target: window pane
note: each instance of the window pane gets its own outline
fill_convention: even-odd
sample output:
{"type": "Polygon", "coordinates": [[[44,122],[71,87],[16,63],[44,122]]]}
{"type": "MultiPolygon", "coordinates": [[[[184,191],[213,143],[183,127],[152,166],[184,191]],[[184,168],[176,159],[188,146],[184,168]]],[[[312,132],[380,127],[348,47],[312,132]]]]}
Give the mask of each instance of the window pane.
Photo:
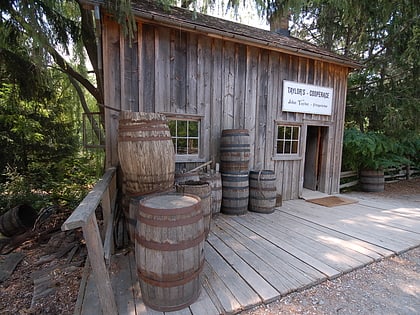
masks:
{"type": "Polygon", "coordinates": [[[292,151],[291,153],[297,154],[298,152],[298,143],[297,141],[293,141],[292,144],[292,151]]]}
{"type": "Polygon", "coordinates": [[[189,145],[188,148],[188,154],[198,154],[198,139],[189,139],[188,144],[189,145]]]}
{"type": "Polygon", "coordinates": [[[278,132],[277,139],[284,139],[284,127],[280,126],[278,126],[278,132]]]}
{"type": "Polygon", "coordinates": [[[292,131],[292,127],[285,127],[285,134],[284,139],[291,139],[292,137],[291,138],[292,131]]]}
{"type": "Polygon", "coordinates": [[[283,148],[283,141],[277,141],[277,152],[278,154],[282,154],[284,153],[283,148]]]}
{"type": "Polygon", "coordinates": [[[177,141],[177,154],[187,154],[187,139],[183,138],[178,138],[177,141]]]}
{"type": "Polygon", "coordinates": [[[299,145],[300,137],[300,126],[287,126],[283,125],[283,126],[278,125],[277,127],[276,152],[278,154],[298,154],[299,145]]]}
{"type": "Polygon", "coordinates": [[[290,154],[291,152],[291,142],[289,141],[285,141],[284,149],[284,153],[286,154],[290,154]]]}
{"type": "Polygon", "coordinates": [[[293,132],[292,139],[294,140],[298,140],[299,134],[299,127],[293,127],[293,132]]]}
{"type": "Polygon", "coordinates": [[[177,123],[177,136],[180,137],[186,137],[187,135],[187,121],[182,121],[178,120],[177,123]]]}
{"type": "Polygon", "coordinates": [[[178,121],[174,120],[170,120],[169,122],[168,120],[168,124],[170,131],[170,133],[172,137],[176,137],[176,122],[178,121]]]}
{"type": "Polygon", "coordinates": [[[194,121],[189,121],[188,124],[188,136],[191,137],[198,137],[198,122],[194,121]]]}

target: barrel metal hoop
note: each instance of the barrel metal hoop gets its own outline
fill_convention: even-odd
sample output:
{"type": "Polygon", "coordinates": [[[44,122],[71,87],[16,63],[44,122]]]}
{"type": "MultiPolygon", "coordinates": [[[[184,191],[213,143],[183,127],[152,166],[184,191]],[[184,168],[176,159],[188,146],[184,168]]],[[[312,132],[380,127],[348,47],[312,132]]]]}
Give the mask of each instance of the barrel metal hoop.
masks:
{"type": "Polygon", "coordinates": [[[205,259],[201,260],[199,268],[197,270],[188,272],[184,272],[183,275],[182,279],[176,280],[169,280],[171,279],[165,280],[158,280],[152,279],[138,268],[137,267],[139,277],[145,282],[153,286],[164,288],[170,288],[184,285],[188,283],[197,278],[203,269],[204,265],[204,260],[205,259]]]}
{"type": "Polygon", "coordinates": [[[123,136],[119,136],[119,141],[127,142],[130,141],[164,141],[171,140],[173,139],[169,136],[160,136],[152,137],[154,136],[148,137],[142,137],[136,136],[138,137],[123,136]]]}
{"type": "Polygon", "coordinates": [[[227,197],[223,196],[223,200],[233,200],[237,201],[242,200],[248,200],[249,198],[248,196],[242,197],[227,197]]]}
{"type": "Polygon", "coordinates": [[[143,246],[148,249],[156,250],[161,251],[175,251],[188,249],[193,247],[199,244],[203,241],[205,240],[205,233],[200,233],[200,235],[194,239],[190,240],[181,241],[177,243],[170,243],[164,242],[164,243],[148,240],[141,236],[136,233],[136,241],[143,246]]]}
{"type": "Polygon", "coordinates": [[[125,124],[134,124],[138,126],[148,125],[165,124],[166,124],[166,119],[137,119],[134,118],[130,119],[119,119],[119,121],[120,127],[125,124]]]}

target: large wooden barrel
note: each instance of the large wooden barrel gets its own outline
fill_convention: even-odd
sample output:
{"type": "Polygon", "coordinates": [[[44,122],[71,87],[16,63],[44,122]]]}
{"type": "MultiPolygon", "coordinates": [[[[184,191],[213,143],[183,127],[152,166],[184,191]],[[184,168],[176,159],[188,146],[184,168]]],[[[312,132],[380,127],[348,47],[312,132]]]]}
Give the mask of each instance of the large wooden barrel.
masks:
{"type": "Polygon", "coordinates": [[[265,213],[272,213],[276,205],[276,199],[277,195],[276,188],[276,176],[273,170],[260,170],[258,171],[250,171],[249,178],[249,210],[254,212],[265,213]]]}
{"type": "Polygon", "coordinates": [[[366,192],[380,192],[384,191],[385,182],[384,177],[384,171],[382,170],[362,170],[360,173],[360,179],[361,189],[366,192]]]}
{"type": "Polygon", "coordinates": [[[222,173],[222,197],[221,212],[232,215],[239,215],[244,214],[248,211],[249,191],[249,178],[248,174],[226,174],[222,173]]]}
{"type": "Polygon", "coordinates": [[[201,201],[201,207],[203,214],[205,235],[208,236],[210,230],[211,224],[211,214],[212,216],[211,207],[211,188],[208,182],[201,181],[187,181],[177,185],[176,189],[178,193],[187,194],[191,194],[200,197],[201,201]]]}
{"type": "Polygon", "coordinates": [[[171,188],[174,183],[175,161],[175,155],[172,141],[167,121],[165,116],[156,113],[130,112],[122,111],[119,118],[118,152],[121,168],[124,174],[124,179],[126,186],[126,192],[130,197],[152,193],[165,191],[171,188]]]}
{"type": "Polygon", "coordinates": [[[203,182],[208,182],[211,188],[211,210],[212,214],[215,214],[220,213],[222,198],[222,184],[221,175],[218,171],[214,173],[205,173],[200,175],[200,180],[205,181],[203,182]]]}
{"type": "Polygon", "coordinates": [[[221,161],[220,169],[221,173],[248,174],[249,169],[250,151],[249,135],[249,131],[245,129],[227,129],[222,131],[220,147],[220,163],[221,161]]]}
{"type": "Polygon", "coordinates": [[[24,233],[24,232],[33,227],[37,217],[37,213],[35,209],[28,205],[23,204],[15,207],[9,210],[0,217],[0,233],[8,237],[24,233]]]}
{"type": "Polygon", "coordinates": [[[153,196],[146,197],[140,201],[136,233],[135,254],[138,274],[143,302],[155,310],[168,312],[182,309],[193,303],[199,296],[201,287],[199,276],[204,264],[204,223],[200,198],[192,195],[172,193],[170,194],[157,194],[153,196]]]}

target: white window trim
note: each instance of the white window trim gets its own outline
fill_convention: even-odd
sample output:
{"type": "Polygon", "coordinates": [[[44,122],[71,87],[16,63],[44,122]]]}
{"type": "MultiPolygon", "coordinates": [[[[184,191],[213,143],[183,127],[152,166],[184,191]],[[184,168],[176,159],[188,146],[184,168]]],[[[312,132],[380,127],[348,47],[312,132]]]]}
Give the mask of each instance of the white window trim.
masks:
{"type": "Polygon", "coordinates": [[[302,136],[303,124],[299,123],[289,122],[279,121],[275,121],[275,135],[273,140],[274,142],[273,149],[273,153],[272,160],[302,160],[302,136]],[[299,127],[298,144],[298,151],[297,153],[287,154],[277,153],[277,145],[278,137],[277,139],[278,131],[278,127],[280,126],[299,127]]]}
{"type": "Polygon", "coordinates": [[[198,154],[175,154],[175,162],[205,162],[206,160],[200,156],[203,150],[202,146],[203,146],[202,140],[203,138],[203,120],[204,116],[200,115],[181,114],[171,113],[161,113],[166,116],[168,120],[178,120],[199,121],[198,149],[198,154]]]}

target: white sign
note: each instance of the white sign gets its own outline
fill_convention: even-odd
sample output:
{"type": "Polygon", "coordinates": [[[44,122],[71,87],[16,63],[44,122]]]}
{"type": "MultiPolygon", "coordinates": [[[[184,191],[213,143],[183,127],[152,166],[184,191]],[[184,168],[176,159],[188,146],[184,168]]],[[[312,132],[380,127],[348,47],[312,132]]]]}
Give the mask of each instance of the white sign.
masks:
{"type": "Polygon", "coordinates": [[[304,84],[288,81],[283,81],[283,98],[282,111],[316,114],[325,115],[331,115],[332,109],[333,89],[319,86],[304,84]]]}

